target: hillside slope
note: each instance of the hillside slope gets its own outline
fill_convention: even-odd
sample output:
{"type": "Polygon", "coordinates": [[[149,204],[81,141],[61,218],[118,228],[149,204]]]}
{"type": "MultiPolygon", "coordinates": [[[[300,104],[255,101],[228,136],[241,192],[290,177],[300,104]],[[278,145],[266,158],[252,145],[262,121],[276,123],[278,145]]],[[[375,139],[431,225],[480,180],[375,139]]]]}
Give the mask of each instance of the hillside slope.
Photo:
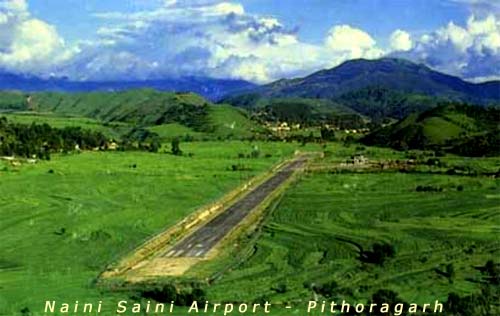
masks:
{"type": "Polygon", "coordinates": [[[398,122],[375,131],[363,138],[362,142],[368,145],[376,145],[390,147],[397,149],[435,149],[440,148],[452,152],[469,156],[477,156],[492,155],[500,153],[499,137],[500,133],[500,110],[493,108],[486,109],[478,107],[460,104],[448,104],[424,112],[420,114],[412,114],[398,122]]]}
{"type": "Polygon", "coordinates": [[[103,123],[113,123],[120,122],[132,126],[152,127],[162,135],[169,135],[182,136],[187,134],[206,133],[219,137],[250,137],[252,133],[264,131],[259,125],[250,119],[244,110],[225,105],[214,105],[200,96],[192,93],[171,93],[161,92],[149,89],[118,92],[105,92],[77,93],[73,94],[48,92],[29,94],[17,92],[6,92],[0,93],[0,111],[7,111],[48,114],[61,117],[85,117],[94,119],[103,123]]]}
{"type": "Polygon", "coordinates": [[[343,126],[356,128],[363,125],[365,120],[363,115],[352,109],[337,102],[331,100],[325,99],[301,98],[297,97],[283,98],[268,98],[255,94],[247,94],[242,96],[228,97],[222,101],[237,107],[246,108],[262,121],[269,122],[285,122],[306,125],[331,124],[338,126],[343,126]]]}

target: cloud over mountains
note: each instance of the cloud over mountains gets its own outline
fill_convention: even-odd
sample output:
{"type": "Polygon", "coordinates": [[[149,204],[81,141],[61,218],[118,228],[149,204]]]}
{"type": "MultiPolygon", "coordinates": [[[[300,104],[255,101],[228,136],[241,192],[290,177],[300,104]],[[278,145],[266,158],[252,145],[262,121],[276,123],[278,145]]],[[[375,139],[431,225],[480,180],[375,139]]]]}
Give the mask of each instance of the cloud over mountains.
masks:
{"type": "Polygon", "coordinates": [[[464,27],[451,22],[446,26],[439,29],[434,32],[421,36],[416,42],[413,48],[405,52],[395,54],[396,56],[403,57],[413,60],[422,62],[432,67],[448,73],[455,74],[465,78],[475,79],[500,78],[500,20],[493,15],[490,15],[485,18],[481,19],[471,16],[464,27]]]}
{"type": "MultiPolygon", "coordinates": [[[[275,17],[258,15],[247,12],[242,4],[234,2],[203,0],[163,0],[155,9],[130,13],[116,12],[93,13],[95,17],[103,22],[94,40],[67,44],[58,33],[55,27],[31,16],[27,3],[23,0],[0,0],[0,69],[46,76],[52,74],[83,80],[150,79],[190,75],[244,79],[256,82],[266,82],[284,77],[302,75],[321,68],[333,67],[346,60],[356,58],[378,58],[389,54],[423,62],[436,69],[471,79],[500,77],[500,18],[492,14],[481,17],[471,16],[465,26],[452,22],[434,31],[418,36],[397,28],[387,39],[389,45],[384,47],[367,31],[348,24],[332,25],[321,43],[309,43],[299,38],[296,29],[288,27],[275,17]]],[[[477,0],[484,5],[489,1],[477,0]]],[[[453,2],[471,0],[448,0],[453,2]]]]}

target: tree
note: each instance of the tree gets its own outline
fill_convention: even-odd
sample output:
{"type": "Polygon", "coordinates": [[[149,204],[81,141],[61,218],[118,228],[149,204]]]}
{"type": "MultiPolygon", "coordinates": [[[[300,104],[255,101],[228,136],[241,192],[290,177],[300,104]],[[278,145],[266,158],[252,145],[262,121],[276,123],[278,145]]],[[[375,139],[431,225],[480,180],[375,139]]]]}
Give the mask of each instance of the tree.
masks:
{"type": "Polygon", "coordinates": [[[180,140],[178,138],[174,138],[171,143],[171,150],[172,154],[178,156],[182,155],[182,150],[180,148],[180,140]]]}
{"type": "Polygon", "coordinates": [[[158,151],[161,147],[161,143],[158,138],[157,140],[156,138],[151,140],[149,151],[152,152],[158,152],[158,151]]]}
{"type": "Polygon", "coordinates": [[[445,268],[446,272],[447,275],[450,283],[453,283],[453,279],[455,276],[455,271],[453,263],[451,263],[445,266],[447,267],[445,268]]]}
{"type": "Polygon", "coordinates": [[[325,297],[325,298],[329,298],[333,297],[338,289],[338,284],[334,281],[330,281],[313,287],[313,290],[317,293],[325,297]]]}
{"type": "Polygon", "coordinates": [[[162,285],[156,285],[152,287],[147,288],[141,291],[140,292],[140,297],[151,299],[153,299],[158,302],[163,302],[163,303],[177,300],[178,296],[175,286],[170,284],[162,285]]]}
{"type": "Polygon", "coordinates": [[[384,264],[388,258],[394,258],[395,254],[395,249],[393,245],[385,243],[374,243],[371,251],[363,251],[361,255],[361,260],[366,262],[375,264],[380,265],[384,264]]]}
{"type": "Polygon", "coordinates": [[[500,265],[496,264],[495,264],[493,260],[488,260],[483,269],[483,273],[487,275],[490,283],[496,285],[500,285],[500,265]]]}
{"type": "Polygon", "coordinates": [[[321,131],[321,139],[324,141],[334,141],[335,139],[335,133],[333,130],[326,127],[322,127],[320,133],[321,131]]]}

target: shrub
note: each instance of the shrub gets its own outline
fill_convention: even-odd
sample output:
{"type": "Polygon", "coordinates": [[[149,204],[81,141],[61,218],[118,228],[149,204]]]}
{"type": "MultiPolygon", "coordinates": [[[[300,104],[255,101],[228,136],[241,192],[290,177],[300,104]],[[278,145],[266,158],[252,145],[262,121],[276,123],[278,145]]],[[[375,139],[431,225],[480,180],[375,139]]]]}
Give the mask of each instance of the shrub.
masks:
{"type": "Polygon", "coordinates": [[[182,155],[182,150],[180,148],[180,142],[178,138],[174,138],[171,143],[171,150],[172,154],[178,156],[182,155]]]}
{"type": "Polygon", "coordinates": [[[250,155],[251,158],[259,158],[260,154],[260,149],[259,151],[258,147],[255,146],[252,151],[250,155]]]}
{"type": "Polygon", "coordinates": [[[362,261],[379,265],[383,265],[389,258],[393,258],[396,252],[394,246],[390,244],[386,243],[376,243],[372,245],[372,251],[363,251],[360,258],[362,261]]]}
{"type": "Polygon", "coordinates": [[[313,287],[313,290],[317,293],[325,297],[326,298],[330,298],[334,296],[337,289],[338,289],[338,285],[335,281],[332,281],[316,286],[313,287]]]}
{"type": "Polygon", "coordinates": [[[275,287],[272,289],[277,292],[275,293],[283,294],[287,292],[287,285],[285,283],[281,283],[279,284],[275,287]]]}

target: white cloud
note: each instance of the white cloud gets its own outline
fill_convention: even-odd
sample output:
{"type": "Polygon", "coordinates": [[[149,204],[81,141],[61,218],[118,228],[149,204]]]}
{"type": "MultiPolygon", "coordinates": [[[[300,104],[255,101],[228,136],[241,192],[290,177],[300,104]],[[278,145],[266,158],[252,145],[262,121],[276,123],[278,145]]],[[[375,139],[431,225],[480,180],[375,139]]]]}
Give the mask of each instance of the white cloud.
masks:
{"type": "Polygon", "coordinates": [[[175,5],[177,2],[177,0],[164,0],[165,7],[166,5],[167,7],[175,5]]]}
{"type": "Polygon", "coordinates": [[[398,29],[392,33],[390,37],[390,43],[391,49],[395,50],[396,51],[407,51],[411,49],[413,44],[411,38],[410,34],[408,32],[398,29]]]}
{"type": "MultiPolygon", "coordinates": [[[[192,75],[239,78],[260,82],[266,82],[283,77],[302,75],[320,68],[331,67],[351,58],[377,58],[384,54],[377,46],[375,40],[365,32],[347,25],[334,26],[325,39],[324,44],[311,44],[301,41],[293,30],[288,29],[275,17],[254,15],[247,13],[242,5],[237,3],[206,0],[179,0],[163,6],[156,10],[125,14],[118,12],[101,13],[96,16],[116,23],[98,31],[100,38],[94,51],[89,54],[84,48],[76,60],[77,64],[88,63],[92,58],[101,59],[116,52],[126,52],[142,60],[144,65],[154,65],[154,67],[145,66],[132,74],[139,77],[156,77],[192,75]],[[141,29],[136,26],[140,21],[141,29]]],[[[94,73],[86,73],[87,78],[102,78],[105,73],[108,80],[113,71],[93,67],[94,73]]],[[[82,67],[71,65],[67,70],[69,75],[79,74],[72,69],[82,67]]],[[[114,77],[118,78],[124,74],[117,70],[114,77]]],[[[107,67],[115,67],[112,63],[107,67]]]]}
{"type": "Polygon", "coordinates": [[[27,11],[28,7],[28,6],[25,0],[6,0],[8,1],[3,1],[3,5],[0,6],[3,7],[7,10],[11,11],[12,12],[23,12],[27,11]]]}
{"type": "Polygon", "coordinates": [[[480,78],[496,77],[500,76],[500,20],[491,14],[483,18],[479,18],[472,16],[468,19],[466,25],[461,26],[451,22],[446,26],[439,29],[434,32],[422,35],[415,43],[413,48],[407,52],[396,53],[395,55],[422,62],[441,71],[466,78],[476,81],[480,78]]]}
{"type": "Polygon", "coordinates": [[[240,4],[231,3],[227,2],[223,2],[213,6],[201,9],[207,14],[217,16],[231,14],[243,15],[245,13],[244,10],[243,6],[240,4]]]}
{"type": "Polygon", "coordinates": [[[367,33],[359,29],[354,28],[348,25],[338,25],[331,29],[326,40],[326,45],[333,50],[342,51],[356,51],[360,49],[369,49],[373,47],[376,43],[374,39],[367,33]]]}
{"type": "Polygon", "coordinates": [[[40,73],[46,73],[53,66],[62,60],[70,57],[70,51],[66,48],[63,40],[59,35],[54,27],[43,21],[30,16],[27,4],[24,0],[8,0],[0,2],[0,23],[2,26],[0,29],[0,67],[13,71],[21,72],[40,73]]]}
{"type": "Polygon", "coordinates": [[[365,58],[371,59],[380,57],[384,55],[384,51],[376,45],[376,41],[367,33],[363,30],[352,27],[348,25],[338,25],[331,28],[325,40],[325,55],[330,54],[330,61],[327,66],[332,67],[337,65],[344,61],[352,59],[365,58]]]}
{"type": "Polygon", "coordinates": [[[0,12],[0,24],[6,24],[8,21],[8,16],[4,13],[0,12]]]}
{"type": "Polygon", "coordinates": [[[456,25],[452,22],[448,23],[447,27],[437,30],[436,35],[436,40],[443,42],[448,42],[456,48],[461,51],[465,51],[471,45],[472,41],[472,37],[470,33],[464,28],[456,25]]]}
{"type": "Polygon", "coordinates": [[[134,13],[108,12],[93,14],[105,22],[96,34],[97,39],[91,42],[81,42],[76,46],[68,47],[52,25],[30,16],[25,0],[0,0],[0,68],[39,74],[52,72],[75,79],[86,80],[151,79],[190,75],[245,79],[262,83],[285,77],[304,75],[316,70],[335,66],[346,60],[357,58],[378,58],[390,54],[422,62],[440,70],[469,78],[489,78],[500,75],[500,20],[493,14],[480,19],[472,15],[463,26],[452,22],[434,31],[417,37],[397,28],[389,37],[389,47],[381,47],[368,32],[350,25],[333,25],[320,44],[313,44],[302,41],[294,29],[288,29],[277,17],[249,14],[240,3],[214,0],[155,0],[159,7],[134,13]]]}
{"type": "MultiPolygon", "coordinates": [[[[140,78],[194,75],[239,78],[261,82],[292,76],[303,75],[315,70],[335,66],[346,60],[357,58],[377,58],[387,55],[403,57],[427,64],[439,70],[472,79],[498,76],[500,72],[500,36],[499,19],[493,13],[481,19],[471,15],[464,26],[452,22],[432,32],[417,36],[400,29],[395,30],[388,38],[388,47],[381,47],[373,37],[364,30],[348,25],[333,25],[321,44],[310,44],[301,40],[293,30],[288,29],[275,17],[253,15],[246,12],[241,4],[227,1],[207,0],[179,0],[165,2],[163,6],[155,10],[126,14],[118,12],[96,14],[106,20],[108,26],[99,31],[100,38],[90,50],[84,48],[72,66],[65,68],[69,76],[82,73],[91,78],[119,78],[125,75],[123,67],[118,67],[115,63],[97,62],[119,53],[125,53],[134,65],[143,65],[128,70],[130,75],[140,78]],[[85,63],[99,64],[101,67],[91,67],[92,72],[73,71],[72,69],[81,69],[85,63]]],[[[468,3],[475,7],[494,7],[496,2],[485,0],[448,0],[455,2],[468,3]]]]}

